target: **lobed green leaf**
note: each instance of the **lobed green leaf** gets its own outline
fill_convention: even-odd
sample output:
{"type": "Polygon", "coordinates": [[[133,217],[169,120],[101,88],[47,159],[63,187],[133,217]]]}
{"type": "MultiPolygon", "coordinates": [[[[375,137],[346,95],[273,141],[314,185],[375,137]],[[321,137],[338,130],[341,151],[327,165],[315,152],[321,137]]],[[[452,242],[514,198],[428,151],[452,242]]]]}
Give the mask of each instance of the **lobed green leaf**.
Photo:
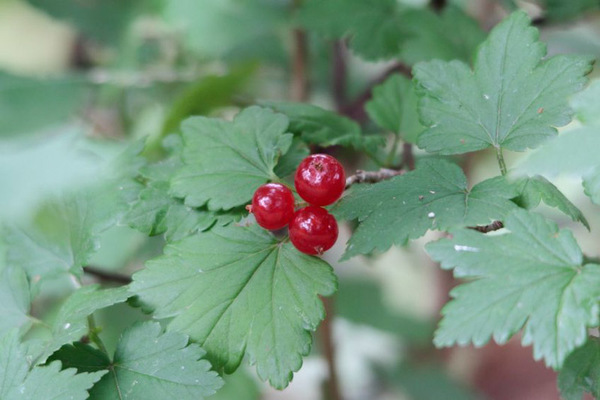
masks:
{"type": "Polygon", "coordinates": [[[410,239],[415,239],[425,234],[428,229],[445,230],[456,227],[488,224],[494,220],[501,220],[511,211],[518,207],[508,199],[518,196],[516,190],[500,176],[480,183],[469,190],[467,186],[466,178],[461,169],[456,165],[444,160],[427,160],[420,163],[415,170],[381,183],[357,185],[331,209],[338,218],[349,220],[358,219],[359,225],[350,239],[343,260],[361,254],[368,254],[375,250],[384,251],[394,244],[404,244],[410,239]]]}
{"type": "Polygon", "coordinates": [[[186,333],[206,350],[214,367],[230,373],[237,369],[245,354],[251,363],[256,365],[259,376],[267,380],[276,388],[284,388],[292,378],[292,373],[300,368],[303,355],[307,355],[311,346],[311,333],[325,315],[319,296],[331,295],[336,289],[336,279],[329,265],[320,259],[302,254],[289,243],[279,243],[269,233],[254,225],[249,227],[231,226],[214,228],[166,246],[164,255],[147,263],[145,269],[135,274],[131,290],[144,302],[155,308],[154,317],[159,318],[172,318],[168,330],[186,333]]]}
{"type": "Polygon", "coordinates": [[[515,333],[524,328],[522,343],[526,345],[533,344],[535,359],[543,358],[549,367],[560,368],[568,354],[586,341],[588,327],[597,326],[600,294],[600,265],[590,264],[583,265],[583,255],[570,231],[558,229],[557,225],[541,216],[522,210],[515,210],[507,218],[505,224],[510,233],[500,235],[486,235],[467,229],[452,231],[452,239],[443,239],[425,246],[433,260],[440,261],[443,269],[453,269],[456,277],[472,280],[457,287],[451,291],[452,301],[442,309],[443,318],[433,340],[438,347],[472,344],[482,346],[493,337],[496,342],[502,344],[509,340],[515,333]]]}
{"type": "Polygon", "coordinates": [[[571,111],[566,98],[581,89],[586,82],[585,75],[591,71],[592,58],[582,56],[554,56],[546,59],[546,46],[538,40],[539,33],[536,28],[531,27],[529,17],[523,12],[515,12],[492,30],[487,40],[479,47],[473,70],[460,61],[447,62],[438,60],[417,64],[412,71],[420,90],[421,99],[419,105],[421,121],[427,128],[419,137],[417,144],[425,150],[442,154],[459,154],[493,147],[519,151],[538,146],[549,137],[556,135],[556,127],[566,125],[571,119],[571,111]]]}
{"type": "Polygon", "coordinates": [[[84,400],[88,398],[88,391],[107,371],[101,371],[90,373],[81,373],[77,374],[75,369],[70,368],[61,371],[61,363],[56,361],[44,366],[35,366],[30,369],[26,359],[24,347],[19,343],[17,330],[13,330],[0,338],[0,397],[4,400],[63,400],[67,398],[75,400],[84,400]]]}
{"type": "Polygon", "coordinates": [[[285,116],[253,105],[239,113],[232,122],[204,117],[192,117],[182,123],[182,131],[184,143],[182,156],[183,164],[171,181],[171,190],[174,195],[185,199],[185,204],[194,207],[207,206],[210,211],[222,209],[226,210],[249,203],[256,188],[270,180],[276,179],[274,169],[279,158],[289,150],[292,140],[292,135],[287,133],[288,121],[285,116]]]}
{"type": "Polygon", "coordinates": [[[131,400],[143,399],[156,400],[175,398],[182,400],[201,400],[214,394],[223,384],[222,379],[212,370],[209,362],[203,359],[205,352],[196,344],[189,344],[188,336],[175,332],[162,333],[161,325],[153,321],[134,325],[124,332],[118,344],[112,361],[102,352],[85,344],[79,343],[62,347],[52,358],[62,360],[66,366],[73,367],[80,371],[109,371],[90,391],[90,398],[101,400],[110,400],[114,399],[131,400]]]}

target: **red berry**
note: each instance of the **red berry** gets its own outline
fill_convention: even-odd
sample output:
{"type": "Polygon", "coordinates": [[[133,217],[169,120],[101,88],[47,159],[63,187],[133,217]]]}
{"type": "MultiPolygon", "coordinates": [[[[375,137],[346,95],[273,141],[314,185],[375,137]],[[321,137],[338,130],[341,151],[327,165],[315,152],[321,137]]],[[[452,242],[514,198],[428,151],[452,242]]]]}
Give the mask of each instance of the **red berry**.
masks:
{"type": "Polygon", "coordinates": [[[289,225],[289,236],[292,243],[298,250],[304,253],[314,255],[321,254],[331,248],[336,242],[338,235],[338,226],[336,220],[328,211],[321,207],[313,206],[308,206],[295,212],[292,220],[289,225]]]}
{"type": "Polygon", "coordinates": [[[306,157],[300,164],[295,175],[295,187],[300,197],[312,205],[325,206],[331,204],[340,198],[345,188],[345,173],[343,167],[334,157],[323,154],[316,154],[306,157]]]}
{"type": "Polygon", "coordinates": [[[255,217],[258,224],[262,227],[269,230],[276,230],[285,227],[293,217],[295,200],[292,191],[287,187],[278,183],[269,183],[261,186],[256,190],[253,196],[251,210],[255,217]]]}

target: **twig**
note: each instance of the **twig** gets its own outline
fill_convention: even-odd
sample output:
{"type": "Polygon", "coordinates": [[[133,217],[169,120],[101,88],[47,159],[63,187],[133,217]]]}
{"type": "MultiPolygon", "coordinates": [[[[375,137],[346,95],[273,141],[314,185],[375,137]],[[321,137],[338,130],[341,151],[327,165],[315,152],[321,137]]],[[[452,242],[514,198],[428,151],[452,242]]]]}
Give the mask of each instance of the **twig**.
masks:
{"type": "Polygon", "coordinates": [[[337,369],[335,359],[335,347],[333,337],[332,323],[334,315],[333,300],[330,298],[322,298],[326,313],[326,317],[320,327],[320,335],[323,354],[325,357],[327,364],[329,376],[326,385],[329,400],[342,400],[342,398],[339,387],[337,369]]]}
{"type": "Polygon", "coordinates": [[[85,266],[83,269],[85,273],[86,273],[95,277],[99,280],[103,282],[112,282],[121,284],[126,285],[131,283],[131,277],[127,275],[116,273],[110,272],[96,267],[90,266],[85,266]]]}
{"type": "Polygon", "coordinates": [[[381,170],[375,171],[367,171],[359,170],[353,175],[347,177],[346,182],[346,188],[348,188],[354,184],[361,183],[374,183],[393,178],[395,176],[401,175],[405,173],[405,170],[395,170],[384,168],[379,169],[381,170]]]}
{"type": "Polygon", "coordinates": [[[413,147],[411,143],[406,143],[406,141],[403,145],[403,165],[411,171],[415,169],[415,160],[413,152],[413,147]]]}
{"type": "Polygon", "coordinates": [[[292,57],[292,73],[290,89],[290,95],[293,101],[305,102],[308,98],[309,88],[309,82],[307,70],[307,54],[308,54],[306,33],[300,29],[293,29],[293,37],[294,47],[292,57]]]}
{"type": "Polygon", "coordinates": [[[478,231],[482,233],[486,233],[498,230],[503,228],[504,226],[503,222],[499,221],[493,221],[493,222],[487,225],[483,226],[477,226],[469,227],[467,228],[472,229],[478,231]]]}

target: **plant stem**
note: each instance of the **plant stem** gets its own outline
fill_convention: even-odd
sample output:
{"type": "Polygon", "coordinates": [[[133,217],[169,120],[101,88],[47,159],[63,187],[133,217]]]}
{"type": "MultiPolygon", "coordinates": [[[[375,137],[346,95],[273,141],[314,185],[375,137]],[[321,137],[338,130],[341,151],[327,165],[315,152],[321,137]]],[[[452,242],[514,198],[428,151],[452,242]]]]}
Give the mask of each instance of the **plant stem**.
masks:
{"type": "Polygon", "coordinates": [[[91,342],[95,344],[99,349],[101,351],[108,356],[110,356],[103,342],[98,334],[99,330],[96,325],[95,320],[93,314],[87,317],[88,327],[88,336],[91,342]]]}
{"type": "Polygon", "coordinates": [[[501,173],[503,176],[506,175],[507,171],[506,165],[504,159],[502,149],[501,147],[497,147],[496,150],[496,154],[499,166],[501,173]]]}
{"type": "Polygon", "coordinates": [[[332,323],[334,316],[333,300],[330,298],[323,298],[323,301],[326,313],[326,318],[322,323],[320,329],[320,335],[322,346],[322,350],[326,360],[328,369],[329,376],[326,385],[328,400],[342,400],[338,379],[337,369],[335,361],[335,348],[333,340],[333,336],[332,323]]]}

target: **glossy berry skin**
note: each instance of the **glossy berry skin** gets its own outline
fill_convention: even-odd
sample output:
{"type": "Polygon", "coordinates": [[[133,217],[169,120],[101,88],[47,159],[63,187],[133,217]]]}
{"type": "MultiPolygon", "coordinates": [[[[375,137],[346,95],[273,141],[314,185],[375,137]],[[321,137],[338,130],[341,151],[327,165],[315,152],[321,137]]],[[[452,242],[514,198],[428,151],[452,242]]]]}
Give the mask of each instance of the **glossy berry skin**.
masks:
{"type": "Polygon", "coordinates": [[[302,161],[297,169],[295,176],[295,187],[300,197],[311,205],[324,206],[331,204],[340,198],[345,188],[345,173],[343,167],[334,157],[324,154],[315,154],[307,157],[302,161]]]}
{"type": "Polygon", "coordinates": [[[287,187],[278,183],[268,183],[259,187],[255,192],[253,196],[251,210],[255,217],[258,224],[262,227],[269,230],[276,230],[285,227],[293,217],[295,200],[292,191],[287,187]]]}
{"type": "Polygon", "coordinates": [[[304,253],[312,255],[319,255],[331,248],[336,242],[338,235],[338,226],[336,220],[328,211],[321,207],[313,206],[308,206],[295,212],[292,220],[289,225],[289,236],[292,243],[298,250],[304,253]]]}

